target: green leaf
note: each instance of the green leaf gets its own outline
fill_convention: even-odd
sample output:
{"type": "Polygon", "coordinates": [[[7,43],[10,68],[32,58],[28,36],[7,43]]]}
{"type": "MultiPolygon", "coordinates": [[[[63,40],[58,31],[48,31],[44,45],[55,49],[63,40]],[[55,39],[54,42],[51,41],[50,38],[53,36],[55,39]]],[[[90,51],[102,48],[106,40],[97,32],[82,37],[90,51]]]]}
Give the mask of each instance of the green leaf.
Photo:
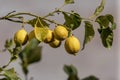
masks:
{"type": "MultiPolygon", "coordinates": [[[[34,28],[35,26],[35,25],[38,20],[38,18],[34,18],[34,19],[28,21],[27,23],[33,26],[34,28]]],[[[46,27],[50,27],[49,26],[44,20],[39,17],[40,22],[41,20],[42,25],[46,26],[46,27]]],[[[41,24],[38,23],[37,26],[40,26],[41,24]]]]}
{"type": "Polygon", "coordinates": [[[14,41],[13,39],[7,39],[5,42],[5,43],[4,47],[8,50],[11,55],[13,54],[13,50],[15,46],[14,41]]]}
{"type": "Polygon", "coordinates": [[[8,80],[21,80],[17,75],[15,71],[14,72],[14,68],[10,68],[12,69],[5,70],[4,73],[4,74],[7,79],[8,80]]]}
{"type": "Polygon", "coordinates": [[[28,64],[31,64],[37,62],[41,60],[41,57],[42,47],[38,46],[33,49],[29,51],[31,52],[27,54],[27,58],[28,64]]]}
{"type": "Polygon", "coordinates": [[[64,3],[67,4],[73,4],[74,2],[74,0],[65,0],[64,3]]]}
{"type": "Polygon", "coordinates": [[[99,16],[96,20],[96,22],[98,22],[100,26],[100,29],[99,27],[98,31],[100,34],[103,46],[107,48],[111,48],[113,41],[113,30],[116,29],[116,23],[114,22],[114,18],[111,14],[107,14],[103,16],[99,16]],[[110,24],[111,22],[111,26],[110,24]]]}
{"type": "Polygon", "coordinates": [[[90,76],[89,76],[81,80],[100,80],[98,78],[92,75],[90,76]]]}
{"type": "Polygon", "coordinates": [[[33,38],[26,46],[21,52],[19,55],[22,60],[24,57],[25,56],[29,53],[30,53],[30,50],[32,50],[36,47],[38,46],[39,42],[37,39],[33,38]]]}
{"type": "Polygon", "coordinates": [[[22,60],[21,66],[23,71],[25,75],[27,75],[29,71],[28,68],[27,60],[22,60]]]}
{"type": "Polygon", "coordinates": [[[111,29],[114,30],[116,29],[116,23],[114,21],[114,17],[110,14],[106,14],[108,15],[105,15],[111,24],[111,29]]]}
{"type": "Polygon", "coordinates": [[[113,32],[109,27],[105,29],[98,29],[99,32],[101,37],[102,43],[104,46],[104,47],[109,48],[111,48],[113,41],[113,32]]]}
{"type": "Polygon", "coordinates": [[[105,15],[109,21],[113,24],[114,22],[114,18],[111,14],[107,14],[105,15]]]}
{"type": "Polygon", "coordinates": [[[35,37],[40,41],[44,41],[44,39],[45,39],[48,32],[48,27],[45,25],[44,24],[42,21],[42,19],[38,18],[34,26],[35,37]]]}
{"type": "Polygon", "coordinates": [[[0,67],[0,72],[4,71],[2,70],[4,69],[0,67]]]}
{"type": "Polygon", "coordinates": [[[111,25],[111,29],[114,30],[116,29],[116,23],[115,22],[111,25]]]}
{"type": "Polygon", "coordinates": [[[39,61],[41,60],[41,47],[38,47],[39,41],[37,39],[33,38],[26,46],[21,52],[19,55],[20,59],[21,57],[22,62],[21,66],[22,66],[24,73],[27,74],[28,72],[28,65],[39,61]]]}
{"type": "Polygon", "coordinates": [[[70,14],[70,15],[66,13],[68,12],[62,12],[64,16],[65,21],[64,25],[66,25],[69,29],[73,30],[79,27],[81,23],[81,19],[82,20],[79,14],[75,13],[70,14]]]}
{"type": "Polygon", "coordinates": [[[110,27],[112,30],[116,29],[116,23],[114,22],[114,18],[111,14],[107,14],[105,15],[103,17],[103,15],[96,18],[96,22],[99,23],[99,24],[102,29],[106,28],[110,26],[110,27]],[[111,26],[110,24],[111,22],[111,26]]]}
{"type": "Polygon", "coordinates": [[[101,3],[96,9],[94,13],[94,16],[96,16],[100,14],[104,9],[105,4],[105,0],[102,0],[101,3]]]}
{"type": "Polygon", "coordinates": [[[86,44],[92,40],[95,34],[94,29],[92,23],[88,22],[90,21],[85,21],[85,35],[83,45],[82,51],[84,49],[86,44]]]}
{"type": "Polygon", "coordinates": [[[99,23],[100,27],[103,29],[107,28],[108,26],[109,28],[109,21],[107,16],[100,16],[96,18],[96,22],[99,23]]]}
{"type": "Polygon", "coordinates": [[[4,48],[10,48],[14,43],[12,39],[7,39],[4,46],[6,47],[4,48]]]}
{"type": "Polygon", "coordinates": [[[44,27],[41,27],[35,26],[34,30],[35,34],[35,36],[38,40],[42,42],[43,41],[44,41],[48,32],[48,28],[44,27]]]}
{"type": "Polygon", "coordinates": [[[68,73],[68,76],[72,75],[76,75],[76,77],[78,73],[76,68],[72,65],[64,65],[64,67],[63,68],[66,73],[67,75],[68,73]]]}

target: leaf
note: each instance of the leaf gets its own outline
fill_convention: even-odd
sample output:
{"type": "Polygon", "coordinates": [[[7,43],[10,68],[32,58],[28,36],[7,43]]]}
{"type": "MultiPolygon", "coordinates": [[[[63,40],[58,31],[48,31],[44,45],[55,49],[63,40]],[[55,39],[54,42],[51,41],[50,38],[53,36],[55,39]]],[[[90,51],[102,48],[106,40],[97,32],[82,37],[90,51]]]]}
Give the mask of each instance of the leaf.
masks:
{"type": "Polygon", "coordinates": [[[102,43],[104,46],[104,47],[109,48],[111,48],[113,41],[113,32],[109,27],[105,29],[99,29],[99,32],[101,37],[102,43]]]}
{"type": "MultiPolygon", "coordinates": [[[[38,20],[38,18],[34,18],[34,19],[28,21],[27,23],[33,26],[34,28],[35,26],[35,25],[38,20]]],[[[39,17],[40,22],[41,20],[42,25],[47,26],[45,27],[49,27],[49,26],[44,20],[39,17]]],[[[37,24],[38,27],[40,24],[37,24]]]]}
{"type": "Polygon", "coordinates": [[[41,20],[41,19],[38,18],[34,26],[36,27],[34,27],[35,37],[40,41],[44,41],[44,39],[45,39],[48,32],[48,27],[47,29],[46,25],[43,24],[41,20]]]}
{"type": "Polygon", "coordinates": [[[15,47],[14,40],[12,39],[7,39],[5,42],[5,43],[4,47],[8,50],[11,55],[13,54],[13,48],[15,47]]]}
{"type": "Polygon", "coordinates": [[[65,0],[64,3],[67,4],[73,4],[74,2],[74,0],[65,0]]]}
{"type": "Polygon", "coordinates": [[[26,60],[22,60],[21,66],[23,71],[25,75],[27,75],[29,71],[28,69],[28,65],[26,60]]]}
{"type": "Polygon", "coordinates": [[[99,23],[100,27],[103,29],[107,28],[109,26],[109,22],[108,17],[104,16],[101,16],[97,17],[95,21],[98,23],[99,23]]]}
{"type": "Polygon", "coordinates": [[[98,22],[100,26],[100,29],[99,27],[98,31],[100,34],[103,46],[107,48],[111,48],[113,41],[113,30],[116,29],[116,23],[114,22],[114,18],[111,14],[107,14],[103,16],[99,16],[96,20],[96,22],[98,22]],[[111,26],[110,24],[111,22],[111,26]]]}
{"type": "Polygon", "coordinates": [[[110,26],[111,29],[114,30],[116,29],[116,23],[114,21],[114,17],[110,14],[105,14],[107,15],[97,17],[96,20],[97,24],[98,22],[101,28],[106,28],[110,26]],[[111,22],[111,26],[110,24],[111,22]]]}
{"type": "Polygon", "coordinates": [[[75,13],[69,15],[65,12],[63,12],[64,18],[65,18],[65,22],[64,25],[66,25],[69,29],[73,30],[79,27],[81,23],[81,19],[82,20],[79,14],[75,13]]]}
{"type": "Polygon", "coordinates": [[[35,37],[40,41],[44,41],[48,32],[48,28],[44,27],[41,27],[35,26],[34,31],[35,33],[35,37]]]}
{"type": "Polygon", "coordinates": [[[19,55],[22,60],[24,57],[25,56],[29,53],[30,53],[30,50],[32,50],[36,47],[38,46],[39,42],[37,39],[33,38],[26,46],[21,52],[19,55]]]}
{"type": "Polygon", "coordinates": [[[82,51],[84,49],[86,44],[92,40],[95,34],[92,23],[91,23],[87,21],[85,21],[85,33],[83,45],[82,51]]]}
{"type": "Polygon", "coordinates": [[[105,15],[109,21],[113,24],[114,22],[114,18],[111,14],[107,14],[105,15]]]}
{"type": "Polygon", "coordinates": [[[115,22],[111,25],[111,29],[114,30],[116,29],[116,23],[115,22]]]}
{"type": "Polygon", "coordinates": [[[78,73],[76,68],[72,65],[64,65],[64,67],[63,68],[66,73],[67,74],[69,75],[67,76],[73,75],[77,75],[78,73]]]}
{"type": "Polygon", "coordinates": [[[94,13],[95,16],[99,15],[104,9],[105,4],[105,0],[102,0],[101,3],[96,9],[94,13]]]}
{"type": "Polygon", "coordinates": [[[14,43],[12,39],[7,39],[5,42],[4,48],[5,47],[6,48],[10,48],[14,43]]]}
{"type": "Polygon", "coordinates": [[[98,78],[92,75],[90,76],[89,76],[81,80],[100,80],[98,78]]]}
{"type": "Polygon", "coordinates": [[[39,61],[41,60],[41,47],[38,47],[39,41],[37,39],[33,38],[26,46],[21,52],[19,55],[20,59],[22,60],[22,64],[21,65],[25,74],[29,73],[28,72],[28,65],[39,61]]]}
{"type": "Polygon", "coordinates": [[[42,47],[38,46],[33,49],[29,51],[31,52],[27,54],[27,58],[28,64],[31,64],[37,62],[41,60],[41,57],[42,47]]]}
{"type": "Polygon", "coordinates": [[[0,67],[0,74],[3,70],[4,69],[0,67]]]}
{"type": "Polygon", "coordinates": [[[110,23],[111,21],[111,29],[114,30],[116,29],[116,23],[114,21],[114,17],[110,14],[106,14],[108,15],[105,15],[109,21],[110,23]]]}
{"type": "Polygon", "coordinates": [[[17,75],[15,71],[14,72],[14,68],[12,68],[4,71],[4,75],[6,76],[7,80],[21,80],[17,75]]]}

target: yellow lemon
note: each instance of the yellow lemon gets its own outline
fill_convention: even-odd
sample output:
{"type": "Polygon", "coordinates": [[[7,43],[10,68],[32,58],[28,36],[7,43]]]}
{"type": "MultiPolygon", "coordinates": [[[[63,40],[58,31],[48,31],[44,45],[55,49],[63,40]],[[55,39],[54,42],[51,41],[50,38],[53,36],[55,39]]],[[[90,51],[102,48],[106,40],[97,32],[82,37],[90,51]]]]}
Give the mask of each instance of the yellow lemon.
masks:
{"type": "Polygon", "coordinates": [[[29,34],[28,37],[29,37],[29,41],[33,39],[34,37],[35,39],[35,34],[33,29],[29,34]]]}
{"type": "Polygon", "coordinates": [[[19,30],[15,33],[14,38],[15,43],[19,45],[25,45],[23,44],[27,43],[28,38],[28,34],[26,30],[22,28],[22,29],[19,30]]]}
{"type": "Polygon", "coordinates": [[[53,41],[54,40],[53,31],[49,29],[48,28],[48,33],[47,33],[45,38],[44,41],[45,43],[49,43],[53,41]]]}
{"type": "Polygon", "coordinates": [[[61,41],[56,39],[53,40],[53,41],[49,43],[50,46],[54,48],[58,48],[61,44],[61,41]]]}
{"type": "Polygon", "coordinates": [[[77,55],[75,54],[78,53],[80,49],[80,42],[75,36],[71,36],[67,38],[64,45],[66,51],[71,54],[73,55],[77,55]]]}
{"type": "Polygon", "coordinates": [[[63,26],[59,26],[55,27],[54,31],[54,35],[56,39],[61,40],[63,40],[67,38],[68,37],[68,33],[67,29],[63,26]]]}

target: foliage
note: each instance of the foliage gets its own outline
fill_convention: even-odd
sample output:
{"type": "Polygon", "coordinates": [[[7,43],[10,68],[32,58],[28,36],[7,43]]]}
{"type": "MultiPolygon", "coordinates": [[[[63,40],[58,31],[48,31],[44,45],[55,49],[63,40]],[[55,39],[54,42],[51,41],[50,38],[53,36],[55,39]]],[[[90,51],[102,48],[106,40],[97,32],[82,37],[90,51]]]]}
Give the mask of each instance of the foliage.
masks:
{"type": "MultiPolygon", "coordinates": [[[[62,25],[67,29],[69,33],[68,37],[74,33],[71,31],[75,31],[75,30],[80,28],[81,26],[82,28],[81,23],[82,23],[86,24],[84,25],[85,33],[82,48],[81,50],[84,50],[87,43],[91,42],[95,35],[95,31],[93,23],[98,23],[99,25],[98,31],[100,35],[101,41],[104,47],[107,48],[111,48],[113,42],[114,32],[115,28],[116,30],[116,24],[114,20],[114,17],[110,14],[100,15],[100,14],[104,9],[105,4],[105,0],[102,0],[100,4],[95,10],[93,14],[93,15],[88,18],[84,18],[79,14],[76,12],[72,10],[70,12],[64,11],[62,9],[65,5],[72,4],[76,3],[75,2],[74,0],[65,0],[63,5],[61,6],[63,7],[58,8],[53,11],[42,17],[37,15],[31,14],[33,13],[19,12],[13,11],[2,17],[0,17],[0,20],[7,20],[16,23],[20,23],[24,26],[22,26],[23,29],[25,25],[28,24],[33,27],[33,30],[35,34],[35,37],[29,41],[24,45],[18,45],[14,42],[13,38],[11,39],[7,39],[4,46],[6,48],[0,52],[9,51],[11,57],[8,63],[0,68],[0,76],[4,76],[0,80],[20,80],[20,79],[14,69],[14,68],[7,69],[7,68],[11,62],[12,62],[19,58],[21,59],[21,66],[26,77],[28,76],[29,70],[28,69],[29,65],[40,61],[41,60],[42,52],[42,48],[40,45],[40,43],[44,42],[45,37],[46,39],[46,34],[48,33],[49,25],[50,24],[58,25],[62,25]],[[56,13],[57,13],[59,17],[59,14],[62,14],[64,19],[64,22],[62,23],[57,22],[54,20],[50,18],[47,17],[51,16],[54,17],[56,13]],[[27,15],[33,17],[32,19],[28,20],[24,20],[24,16],[27,15]]],[[[79,78],[77,69],[72,65],[64,65],[64,70],[67,75],[68,75],[68,79],[66,80],[100,80],[94,76],[89,76],[83,79],[79,78]]],[[[27,80],[27,78],[25,79],[27,80]]]]}
{"type": "Polygon", "coordinates": [[[68,76],[68,79],[66,80],[100,80],[98,78],[92,75],[89,76],[82,79],[78,77],[78,73],[76,67],[72,65],[64,65],[63,70],[64,68],[64,70],[68,76]]]}

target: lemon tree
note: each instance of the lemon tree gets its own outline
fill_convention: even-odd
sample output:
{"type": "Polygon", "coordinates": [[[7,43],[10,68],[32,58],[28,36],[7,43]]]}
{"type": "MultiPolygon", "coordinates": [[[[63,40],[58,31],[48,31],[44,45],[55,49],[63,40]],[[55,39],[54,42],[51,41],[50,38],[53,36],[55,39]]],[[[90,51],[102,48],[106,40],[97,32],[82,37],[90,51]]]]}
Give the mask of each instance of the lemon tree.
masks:
{"type": "MultiPolygon", "coordinates": [[[[116,29],[116,24],[114,18],[115,17],[111,15],[113,14],[106,14],[102,15],[100,14],[104,9],[106,0],[101,0],[101,2],[99,6],[94,10],[93,15],[86,18],[87,17],[82,17],[78,12],[73,10],[69,11],[64,11],[62,8],[67,5],[70,4],[75,4],[76,1],[72,0],[64,0],[64,3],[61,8],[57,8],[49,13],[43,16],[32,14],[34,13],[22,12],[17,12],[13,11],[2,17],[0,17],[0,20],[7,20],[15,23],[19,23],[23,25],[24,27],[26,24],[30,27],[32,27],[32,29],[28,35],[28,33],[23,26],[20,30],[16,31],[12,39],[7,39],[4,46],[5,46],[5,50],[1,50],[1,52],[7,51],[9,52],[11,56],[10,59],[7,64],[1,67],[0,68],[0,76],[2,76],[2,78],[0,80],[20,80],[20,79],[13,68],[7,69],[10,63],[18,59],[19,57],[21,60],[21,66],[24,73],[26,77],[26,80],[27,80],[27,76],[29,72],[28,66],[41,60],[42,46],[39,45],[42,43],[47,44],[54,49],[59,48],[60,46],[64,48],[65,52],[73,55],[76,55],[81,52],[80,51],[85,49],[86,43],[87,45],[90,41],[91,42],[95,35],[94,23],[100,24],[97,30],[100,35],[100,38],[102,43],[105,48],[111,48],[111,47],[113,43],[114,30],[116,29]],[[84,38],[83,43],[74,35],[73,31],[77,31],[75,30],[81,28],[81,23],[85,24],[84,25],[84,38]],[[61,14],[63,19],[64,19],[62,23],[58,22],[51,17],[54,17],[61,16],[61,14]],[[51,24],[54,25],[54,30],[51,30],[51,24]],[[32,18],[33,19],[26,19],[25,16],[28,16],[32,18]],[[61,45],[61,43],[64,43],[64,46],[61,45]]],[[[76,68],[72,65],[65,65],[64,67],[64,71],[69,75],[68,80],[79,80],[78,73],[76,68]]],[[[99,79],[93,76],[91,76],[80,80],[97,80],[99,79]]]]}

